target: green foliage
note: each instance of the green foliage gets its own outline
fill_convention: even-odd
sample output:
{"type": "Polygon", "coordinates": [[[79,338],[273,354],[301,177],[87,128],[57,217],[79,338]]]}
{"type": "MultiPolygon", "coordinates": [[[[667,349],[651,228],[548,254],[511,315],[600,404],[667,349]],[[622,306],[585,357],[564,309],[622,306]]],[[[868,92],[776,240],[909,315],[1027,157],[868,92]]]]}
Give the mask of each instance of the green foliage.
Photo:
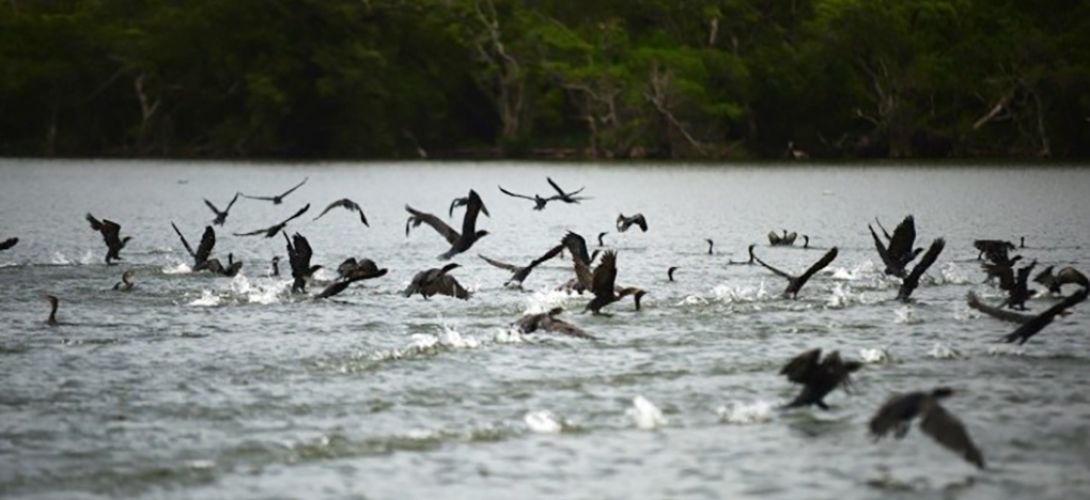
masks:
{"type": "Polygon", "coordinates": [[[1083,158],[1090,153],[1090,4],[1073,0],[1026,2],[970,0],[693,0],[520,1],[516,0],[117,0],[15,1],[0,6],[0,155],[324,157],[368,158],[496,152],[511,156],[554,154],[557,148],[579,156],[615,158],[651,156],[673,158],[782,157],[789,142],[817,157],[921,157],[1011,155],[1083,158]]]}

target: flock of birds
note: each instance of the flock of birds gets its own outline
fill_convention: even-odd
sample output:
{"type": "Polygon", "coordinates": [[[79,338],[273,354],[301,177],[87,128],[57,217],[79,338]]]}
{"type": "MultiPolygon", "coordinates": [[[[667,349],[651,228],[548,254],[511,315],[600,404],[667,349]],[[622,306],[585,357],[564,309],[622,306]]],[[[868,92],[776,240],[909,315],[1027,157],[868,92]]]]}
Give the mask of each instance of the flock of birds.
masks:
{"type": "MultiPolygon", "coordinates": [[[[1027,284],[1037,261],[1017,268],[1022,256],[1010,254],[1025,247],[1024,237],[1018,246],[1003,240],[974,240],[988,282],[994,281],[1008,296],[1001,304],[987,304],[970,291],[967,299],[969,306],[991,316],[1017,325],[1014,331],[1002,337],[1002,341],[1024,343],[1061,315],[1087,298],[1090,282],[1084,274],[1069,266],[1054,273],[1054,266],[1046,267],[1032,279],[1062,299],[1036,315],[1024,313],[1026,300],[1036,294],[1027,284]],[[1064,297],[1063,286],[1076,285],[1078,290],[1064,297]]],[[[583,309],[599,316],[606,307],[631,295],[637,311],[646,290],[617,284],[617,252],[612,250],[589,252],[583,236],[570,231],[542,255],[522,266],[479,255],[485,262],[513,273],[504,285],[518,288],[538,265],[569,253],[575,275],[560,287],[565,291],[593,294],[583,309]]],[[[933,390],[894,395],[881,406],[869,422],[869,430],[876,440],[892,433],[897,439],[905,436],[912,421],[919,417],[921,430],[974,465],[984,467],[984,456],[972,441],[962,422],[943,408],[939,402],[953,394],[952,389],[940,387],[933,390]]],[[[944,238],[935,238],[926,249],[915,247],[916,231],[914,216],[908,215],[890,233],[876,220],[880,233],[868,224],[875,248],[885,268],[883,273],[901,278],[897,299],[907,302],[920,283],[921,277],[936,261],[946,246],[944,238]]],[[[824,398],[839,386],[849,390],[851,374],[861,369],[863,362],[842,359],[836,350],[822,356],[822,349],[811,349],[791,359],[779,373],[803,388],[784,408],[815,406],[828,410],[824,398]]],[[[451,247],[437,257],[445,261],[465,252],[489,232],[476,227],[479,214],[490,215],[479,193],[471,189],[465,197],[453,199],[449,211],[451,218],[458,207],[466,208],[459,232],[438,217],[407,205],[406,235],[423,224],[433,228],[451,247]]],[[[195,251],[175,223],[170,223],[193,261],[192,270],[225,276],[236,276],[243,264],[228,253],[227,264],[212,256],[216,240],[214,225],[223,226],[239,197],[282,204],[285,198],[306,183],[306,179],[281,194],[272,196],[251,196],[238,192],[222,210],[206,198],[204,202],[216,217],[206,226],[195,251]]],[[[307,239],[298,233],[288,236],[285,227],[310,209],[308,203],[291,216],[268,227],[234,235],[245,236],[284,237],[294,293],[305,293],[314,273],[323,266],[311,263],[313,252],[307,239]]],[[[403,292],[405,298],[418,294],[425,299],[439,294],[467,300],[472,294],[450,273],[460,264],[451,263],[417,272],[403,292]]],[[[782,297],[795,299],[812,278],[836,259],[839,251],[834,246],[806,270],[796,275],[772,266],[755,254],[756,244],[750,244],[746,261],[728,263],[734,265],[758,265],[787,280],[782,297]]],[[[320,300],[338,295],[355,282],[381,277],[388,272],[369,259],[348,258],[337,267],[338,277],[313,297],[320,300]]],[[[558,317],[564,310],[560,306],[543,313],[526,314],[513,323],[522,333],[551,332],[594,341],[598,339],[575,325],[558,317]]],[[[132,238],[121,236],[119,223],[86,215],[91,228],[100,233],[107,248],[106,264],[121,260],[120,252],[132,238]]],[[[578,196],[584,188],[568,193],[550,178],[546,179],[557,194],[549,196],[518,194],[499,187],[508,196],[533,201],[533,210],[543,210],[550,201],[574,204],[589,198],[578,196]]],[[[621,233],[634,226],[647,232],[647,220],[642,214],[619,215],[614,226],[621,233]]],[[[369,226],[366,216],[358,204],[347,198],[331,202],[315,220],[338,207],[358,213],[362,225],[369,226]]],[[[798,234],[784,230],[767,234],[770,246],[794,246],[798,234]]],[[[126,270],[113,289],[128,292],[134,289],[134,272],[126,270]]],[[[51,308],[46,324],[57,325],[58,297],[44,294],[51,308]]],[[[0,242],[0,251],[17,245],[18,237],[0,242]]],[[[272,276],[279,276],[279,255],[272,258],[272,276]]],[[[606,231],[597,235],[598,246],[603,248],[606,231]]],[[[811,249],[808,235],[803,235],[803,248],[811,249]]],[[[707,238],[709,256],[714,253],[714,242],[707,238]]],[[[671,282],[677,267],[666,270],[671,282]]]]}

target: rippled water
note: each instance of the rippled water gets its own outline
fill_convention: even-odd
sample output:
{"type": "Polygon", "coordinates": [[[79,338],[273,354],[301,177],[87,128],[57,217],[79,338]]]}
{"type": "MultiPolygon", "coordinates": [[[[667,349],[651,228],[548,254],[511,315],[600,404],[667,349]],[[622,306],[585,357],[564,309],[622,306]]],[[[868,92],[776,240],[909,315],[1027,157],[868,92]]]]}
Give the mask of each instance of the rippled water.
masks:
{"type": "MultiPolygon", "coordinates": [[[[1026,258],[1086,268],[1090,172],[1073,168],[753,167],[503,164],[259,164],[4,160],[0,162],[0,239],[18,235],[20,244],[0,256],[0,494],[15,497],[85,497],[650,498],[939,496],[1073,498],[1090,490],[1090,404],[1083,382],[1090,356],[1085,319],[1078,313],[1060,320],[1020,349],[994,343],[1012,327],[967,309],[963,296],[971,289],[995,301],[999,292],[981,282],[973,238],[1027,238],[1026,258]],[[486,265],[475,254],[524,263],[543,253],[570,228],[588,237],[607,230],[606,245],[618,250],[619,283],[650,290],[639,313],[627,301],[611,306],[613,318],[577,314],[588,299],[554,290],[572,274],[567,260],[550,261],[530,275],[523,292],[502,287],[509,273],[486,265]],[[493,213],[479,224],[493,233],[457,259],[456,277],[477,292],[470,300],[405,298],[398,294],[415,272],[434,266],[447,245],[425,226],[404,237],[404,203],[445,216],[448,203],[473,187],[493,213]],[[284,239],[240,238],[228,234],[269,226],[309,201],[312,211],[288,227],[309,237],[317,262],[333,268],[347,256],[368,256],[391,272],[326,302],[290,295],[290,279],[268,277],[270,257],[284,253],[284,239]],[[872,443],[864,428],[870,415],[892,392],[928,389],[941,384],[959,391],[945,406],[964,421],[989,463],[980,472],[914,430],[905,441],[872,443]],[[866,226],[877,215],[890,230],[907,213],[915,214],[921,244],[943,235],[948,246],[908,306],[894,300],[898,281],[881,275],[866,226]],[[831,410],[778,410],[797,390],[776,372],[788,358],[817,346],[868,362],[855,378],[855,391],[830,395],[831,410]],[[247,263],[235,279],[188,273],[188,258],[169,226],[174,220],[194,243],[212,216],[200,198],[223,205],[235,191],[272,195],[307,177],[310,181],[280,205],[241,199],[218,234],[217,256],[232,252],[247,263]],[[840,248],[838,260],[803,289],[797,301],[779,299],[784,281],[757,267],[729,265],[754,241],[763,259],[790,270],[802,270],[822,252],[764,246],[767,231],[781,227],[811,235],[814,246],[840,248]],[[540,334],[520,336],[508,327],[522,312],[565,305],[565,317],[602,340],[596,343],[540,334]],[[547,194],[546,175],[593,198],[580,205],[551,204],[542,212],[497,192],[496,183],[516,192],[547,194]],[[105,266],[102,239],[82,220],[85,212],[117,221],[133,237],[120,266],[105,266]],[[311,221],[328,202],[346,195],[362,204],[371,228],[341,210],[311,221]],[[617,212],[646,214],[650,232],[612,232],[617,212]],[[60,327],[46,327],[45,290],[61,298],[60,327]],[[137,288],[128,294],[109,289],[128,268],[137,271],[137,288]],[[706,256],[704,238],[716,240],[716,255],[706,256]],[[665,279],[670,265],[680,266],[673,284],[665,279]]],[[[1056,300],[1045,295],[1028,303],[1038,311],[1056,300]]]]}

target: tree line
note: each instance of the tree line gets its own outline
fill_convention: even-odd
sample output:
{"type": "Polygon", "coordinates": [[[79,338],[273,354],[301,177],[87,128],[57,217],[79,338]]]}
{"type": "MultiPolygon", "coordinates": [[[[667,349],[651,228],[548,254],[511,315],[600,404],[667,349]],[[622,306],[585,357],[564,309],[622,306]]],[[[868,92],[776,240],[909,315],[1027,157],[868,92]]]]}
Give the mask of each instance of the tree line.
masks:
{"type": "Polygon", "coordinates": [[[1090,2],[1075,0],[592,0],[7,0],[0,11],[0,154],[14,156],[227,157],[264,158],[385,158],[489,156],[520,157],[735,159],[798,157],[841,158],[1049,157],[1070,159],[1090,157],[1090,2]]]}

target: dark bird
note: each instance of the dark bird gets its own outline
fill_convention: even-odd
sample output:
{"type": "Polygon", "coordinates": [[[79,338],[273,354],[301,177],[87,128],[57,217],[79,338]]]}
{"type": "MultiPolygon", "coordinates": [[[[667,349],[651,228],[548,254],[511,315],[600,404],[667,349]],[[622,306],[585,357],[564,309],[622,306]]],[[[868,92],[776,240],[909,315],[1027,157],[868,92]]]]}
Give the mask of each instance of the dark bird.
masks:
{"type": "Polygon", "coordinates": [[[756,257],[754,253],[754,249],[756,246],[756,244],[751,244],[747,247],[747,251],[749,256],[748,260],[744,261],[735,261],[732,259],[728,261],[728,265],[754,265],[756,262],[756,257]]]}
{"type": "Polygon", "coordinates": [[[667,272],[668,276],[668,280],[672,282],[674,279],[673,275],[675,271],[680,268],[677,266],[672,266],[668,268],[667,272]]]}
{"type": "Polygon", "coordinates": [[[271,260],[271,268],[272,266],[271,276],[277,277],[280,276],[279,265],[280,260],[281,260],[280,256],[274,256],[271,260]]]}
{"type": "Polygon", "coordinates": [[[15,237],[13,237],[0,242],[0,251],[7,250],[13,247],[18,243],[19,239],[15,237]]]}
{"type": "Polygon", "coordinates": [[[821,349],[817,348],[806,351],[792,359],[780,370],[779,374],[787,376],[789,381],[803,385],[803,389],[785,408],[790,408],[815,405],[824,410],[830,409],[824,402],[824,398],[837,387],[842,385],[847,389],[850,384],[850,374],[862,367],[862,363],[857,361],[842,361],[837,350],[833,351],[821,359],[821,349]]]}
{"type": "Polygon", "coordinates": [[[328,205],[319,216],[316,217],[312,220],[318,220],[328,212],[334,208],[340,207],[348,210],[357,212],[363,225],[369,227],[368,222],[362,209],[357,203],[347,198],[343,198],[333,202],[328,205]]]}
{"type": "Polygon", "coordinates": [[[312,249],[306,238],[297,233],[295,233],[290,240],[284,231],[283,235],[287,243],[286,247],[288,254],[293,279],[292,292],[305,292],[307,281],[322,265],[311,265],[311,261],[313,254],[312,249]]]}
{"type": "Polygon", "coordinates": [[[42,293],[41,298],[50,304],[50,312],[46,322],[47,325],[52,326],[56,326],[59,324],[56,318],[56,314],[59,306],[59,301],[57,297],[46,293],[42,293]]]}
{"type": "Polygon", "coordinates": [[[810,249],[809,245],[810,237],[807,235],[801,235],[804,239],[804,245],[801,247],[804,249],[810,249]]]}
{"type": "Polygon", "coordinates": [[[595,269],[591,278],[591,285],[590,290],[594,293],[594,297],[586,306],[583,312],[592,311],[596,316],[601,314],[601,309],[608,305],[618,301],[629,295],[634,296],[636,310],[640,310],[640,300],[647,291],[634,287],[616,288],[615,281],[617,272],[616,265],[616,251],[606,251],[603,255],[601,261],[595,269]]]}
{"type": "Polygon", "coordinates": [[[607,232],[600,232],[597,236],[598,245],[599,247],[603,247],[604,245],[603,238],[609,233],[607,232]]]}
{"type": "Polygon", "coordinates": [[[869,425],[870,432],[876,441],[892,432],[896,438],[901,439],[907,434],[912,420],[921,416],[920,429],[941,445],[978,467],[984,468],[984,461],[981,452],[972,441],[961,421],[948,412],[939,404],[940,400],[954,394],[950,388],[937,388],[929,393],[925,392],[916,392],[900,395],[895,395],[888,399],[870,420],[869,425]]]}
{"type": "Polygon", "coordinates": [[[412,227],[418,227],[422,222],[432,227],[451,244],[451,248],[446,252],[440,255],[439,259],[446,260],[457,254],[469,249],[476,241],[489,233],[485,230],[476,230],[476,221],[480,212],[488,212],[476,191],[470,190],[467,203],[467,208],[463,218],[462,233],[458,232],[434,215],[418,211],[407,205],[406,210],[411,214],[406,223],[406,236],[412,227]]]}
{"type": "Polygon", "coordinates": [[[999,288],[1003,290],[1009,291],[1016,286],[1016,280],[1014,268],[1015,263],[1023,258],[1019,255],[1008,259],[1004,262],[998,263],[988,261],[982,264],[982,268],[987,275],[984,281],[984,284],[997,278],[999,288]]]}
{"type": "Polygon", "coordinates": [[[213,249],[216,243],[216,237],[212,226],[206,226],[202,236],[201,241],[196,252],[192,248],[178,227],[171,221],[171,226],[179,237],[185,249],[194,260],[194,264],[192,270],[196,272],[207,268],[207,263],[211,255],[213,249]]]}
{"type": "Polygon", "coordinates": [[[1036,294],[1036,290],[1030,290],[1028,286],[1029,277],[1033,269],[1036,265],[1036,259],[1028,265],[1018,269],[1015,276],[1013,284],[1008,290],[1008,297],[1005,303],[1006,306],[1012,309],[1026,310],[1025,302],[1030,298],[1036,294]]]}
{"type": "Polygon", "coordinates": [[[519,194],[507,190],[498,185],[500,191],[509,196],[529,200],[535,203],[533,210],[543,210],[548,202],[560,199],[557,197],[544,198],[537,194],[531,196],[519,194]]]}
{"type": "Polygon", "coordinates": [[[121,260],[119,253],[122,248],[131,240],[130,236],[120,238],[120,225],[107,219],[98,220],[92,214],[88,213],[85,218],[89,222],[92,229],[101,233],[108,250],[105,259],[106,263],[110,264],[112,260],[121,260]]]}
{"type": "Polygon", "coordinates": [[[895,229],[892,237],[888,237],[889,243],[887,247],[874,231],[872,227],[868,224],[876,248],[885,266],[885,273],[899,277],[904,278],[906,273],[906,267],[923,249],[913,247],[916,237],[916,233],[913,216],[909,214],[895,229]]]}
{"type": "Polygon", "coordinates": [[[206,198],[204,200],[205,205],[214,212],[216,216],[212,223],[216,225],[223,225],[225,222],[230,210],[240,196],[240,192],[236,192],[234,196],[223,211],[219,210],[211,201],[206,198]]]}
{"type": "Polygon", "coordinates": [[[456,263],[450,263],[440,268],[434,268],[419,272],[414,276],[410,284],[402,293],[406,298],[418,293],[426,299],[434,295],[446,295],[462,299],[468,299],[471,293],[459,284],[457,280],[448,274],[452,270],[460,266],[456,263]]]}
{"type": "Polygon", "coordinates": [[[908,301],[910,296],[919,285],[919,280],[927,269],[932,266],[945,246],[945,242],[943,238],[938,238],[933,241],[928,250],[925,254],[912,270],[903,280],[898,293],[898,299],[904,302],[908,301]]]}
{"type": "MultiPolygon", "coordinates": [[[[453,212],[455,208],[467,206],[470,199],[469,195],[462,197],[458,197],[453,199],[450,206],[448,216],[453,218],[453,212]]],[[[490,218],[490,215],[486,207],[482,206],[482,213],[490,218]]]]}
{"type": "Polygon", "coordinates": [[[705,239],[708,245],[707,254],[709,255],[713,255],[714,253],[713,251],[714,243],[712,239],[705,239]]]}
{"type": "Polygon", "coordinates": [[[246,236],[263,235],[267,238],[271,238],[283,230],[288,223],[292,220],[299,217],[309,210],[310,204],[308,203],[293,215],[279,223],[264,229],[260,229],[245,233],[232,233],[236,236],[246,236]]]}
{"type": "Polygon", "coordinates": [[[580,197],[574,196],[583,191],[586,187],[582,187],[576,191],[566,192],[555,183],[551,178],[547,177],[547,181],[554,189],[558,194],[552,198],[571,204],[572,203],[578,203],[582,200],[587,199],[586,197],[580,197]]]}
{"type": "Polygon", "coordinates": [[[979,251],[977,259],[985,257],[994,262],[1004,262],[1008,259],[1009,251],[1016,248],[1014,244],[1008,241],[1003,240],[985,239],[980,239],[973,242],[974,247],[979,251]]]}
{"type": "Polygon", "coordinates": [[[245,198],[258,200],[271,201],[276,205],[281,204],[284,198],[306,183],[309,177],[305,177],[303,181],[281,194],[273,196],[252,196],[244,194],[240,195],[245,198]]]}
{"type": "Polygon", "coordinates": [[[626,232],[630,226],[634,224],[638,226],[643,232],[647,232],[647,223],[645,217],[640,212],[630,217],[627,217],[620,213],[616,221],[616,227],[619,232],[626,232]]]}
{"type": "Polygon", "coordinates": [[[827,266],[837,257],[838,249],[834,246],[818,261],[809,268],[802,274],[798,276],[793,276],[767,264],[751,252],[751,256],[757,263],[776,274],[787,279],[789,283],[782,295],[785,297],[789,296],[796,298],[799,291],[815,274],[827,266]]]}
{"type": "Polygon", "coordinates": [[[1086,299],[1088,294],[1088,288],[1082,288],[1066,298],[1025,322],[1013,332],[1002,339],[1006,342],[1011,343],[1017,341],[1022,345],[1054,320],[1056,316],[1086,299]]]}
{"type": "Polygon", "coordinates": [[[564,309],[560,307],[556,307],[547,312],[541,313],[524,315],[516,323],[521,333],[528,334],[540,330],[566,335],[589,340],[597,340],[597,338],[588,334],[583,330],[570,323],[556,318],[564,309]]]}
{"type": "Polygon", "coordinates": [[[213,273],[227,277],[234,277],[240,271],[243,264],[240,260],[237,262],[233,260],[233,253],[228,253],[228,266],[224,266],[218,258],[211,258],[206,261],[202,268],[207,270],[213,273]]]}
{"type": "Polygon", "coordinates": [[[112,289],[118,291],[129,291],[133,288],[135,284],[133,280],[135,274],[133,270],[128,270],[123,273],[120,282],[115,283],[112,289]]]}
{"type": "Polygon", "coordinates": [[[379,269],[375,263],[370,259],[365,258],[358,261],[354,258],[347,258],[338,268],[339,278],[320,292],[315,298],[320,299],[328,298],[336,295],[342,292],[350,285],[355,282],[380,277],[388,273],[386,268],[379,269]]]}
{"type": "Polygon", "coordinates": [[[1000,307],[991,306],[983,302],[979,298],[973,291],[967,292],[967,300],[968,306],[989,315],[1001,320],[1016,323],[1023,324],[1033,319],[1034,316],[1012,312],[1000,307]]]}
{"type": "Polygon", "coordinates": [[[513,285],[519,287],[536,266],[553,258],[561,252],[564,248],[564,244],[558,244],[540,257],[532,261],[526,266],[520,266],[495,260],[480,254],[478,256],[493,266],[510,271],[514,274],[505,282],[505,286],[509,286],[513,285]]]}
{"type": "Polygon", "coordinates": [[[792,246],[797,238],[797,232],[788,233],[786,229],[782,229],[782,235],[778,235],[773,231],[771,231],[767,234],[770,246],[792,246]]]}
{"type": "Polygon", "coordinates": [[[1051,293],[1057,294],[1061,293],[1062,286],[1066,284],[1076,284],[1085,288],[1090,288],[1090,282],[1084,274],[1072,267],[1065,267],[1054,275],[1053,272],[1054,266],[1048,266],[1035,277],[1033,281],[1048,288],[1051,293]]]}

